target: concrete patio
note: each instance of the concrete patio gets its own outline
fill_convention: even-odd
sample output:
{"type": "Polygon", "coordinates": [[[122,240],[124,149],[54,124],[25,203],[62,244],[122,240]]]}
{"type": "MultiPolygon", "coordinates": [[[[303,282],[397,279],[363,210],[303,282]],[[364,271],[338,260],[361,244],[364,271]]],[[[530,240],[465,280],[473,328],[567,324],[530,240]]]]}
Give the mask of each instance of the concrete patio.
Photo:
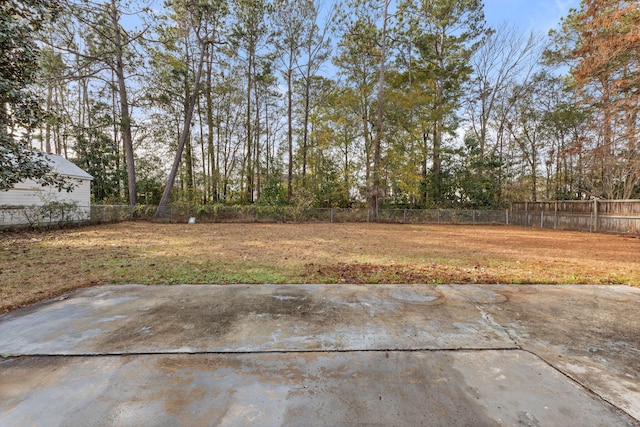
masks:
{"type": "Polygon", "coordinates": [[[637,425],[640,418],[640,289],[624,286],[463,285],[198,285],[164,286],[119,285],[92,288],[0,317],[0,426],[45,425],[85,426],[90,425],[443,425],[637,425]]]}

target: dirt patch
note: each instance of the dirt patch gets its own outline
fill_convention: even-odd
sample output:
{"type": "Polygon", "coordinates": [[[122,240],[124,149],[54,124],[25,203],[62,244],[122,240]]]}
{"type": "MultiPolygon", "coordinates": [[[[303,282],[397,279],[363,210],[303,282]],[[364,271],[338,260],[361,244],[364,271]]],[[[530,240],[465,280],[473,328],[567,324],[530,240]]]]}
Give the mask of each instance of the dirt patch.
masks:
{"type": "Polygon", "coordinates": [[[364,284],[437,284],[454,283],[458,284],[473,283],[488,283],[499,284],[502,277],[486,273],[483,268],[476,266],[470,268],[454,267],[444,264],[432,264],[424,266],[418,265],[388,265],[360,264],[356,263],[352,264],[342,263],[322,265],[310,264],[305,265],[304,277],[310,282],[329,283],[341,283],[364,284]]]}
{"type": "Polygon", "coordinates": [[[0,313],[63,294],[82,287],[111,283],[169,284],[182,283],[439,283],[583,283],[640,285],[640,240],[611,235],[558,231],[506,226],[467,226],[368,224],[156,224],[140,221],[67,230],[20,233],[0,233],[0,313]]]}

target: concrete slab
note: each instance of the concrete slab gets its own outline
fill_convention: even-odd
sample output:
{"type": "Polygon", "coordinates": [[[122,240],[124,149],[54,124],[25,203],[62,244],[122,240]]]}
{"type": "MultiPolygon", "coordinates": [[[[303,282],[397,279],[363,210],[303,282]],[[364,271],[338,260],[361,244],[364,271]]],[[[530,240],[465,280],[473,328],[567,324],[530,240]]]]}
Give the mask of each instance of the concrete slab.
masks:
{"type": "Polygon", "coordinates": [[[640,319],[637,315],[640,289],[623,286],[455,285],[317,285],[145,286],[100,286],[0,317],[0,398],[0,425],[88,425],[178,424],[279,425],[313,424],[318,425],[370,424],[385,425],[572,425],[640,425],[640,319]],[[175,371],[194,380],[188,384],[175,378],[175,371]],[[170,372],[159,368],[165,363],[174,366],[170,372]],[[292,378],[303,378],[301,389],[292,378]],[[185,406],[176,409],[175,400],[185,406]]]}
{"type": "Polygon", "coordinates": [[[157,355],[114,357],[34,357],[9,360],[0,365],[0,420],[4,426],[44,425],[57,426],[115,425],[120,426],[210,425],[231,426],[256,425],[327,426],[350,425],[385,426],[468,426],[501,425],[556,426],[578,425],[601,426],[632,426],[634,421],[572,382],[533,355],[523,351],[491,351],[287,353],[216,355],[157,355]]]}
{"type": "Polygon", "coordinates": [[[98,287],[77,292],[66,300],[0,317],[0,352],[9,355],[84,355],[152,353],[350,350],[393,349],[450,349],[515,348],[515,344],[504,330],[489,320],[460,291],[448,286],[427,287],[418,285],[396,286],[315,285],[143,286],[130,285],[98,287]]]}
{"type": "Polygon", "coordinates": [[[482,308],[496,323],[501,324],[519,346],[535,354],[606,400],[612,402],[640,420],[640,319],[638,315],[640,304],[640,289],[623,286],[497,286],[492,289],[506,300],[499,304],[483,304],[482,308]]]}

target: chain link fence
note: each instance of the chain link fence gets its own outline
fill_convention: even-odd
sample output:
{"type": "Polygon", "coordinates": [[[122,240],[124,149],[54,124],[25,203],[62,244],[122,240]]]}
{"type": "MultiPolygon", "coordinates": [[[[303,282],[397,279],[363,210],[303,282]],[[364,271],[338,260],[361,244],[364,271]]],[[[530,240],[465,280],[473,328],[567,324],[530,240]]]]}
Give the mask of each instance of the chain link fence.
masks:
{"type": "Polygon", "coordinates": [[[321,222],[327,223],[368,222],[407,224],[468,224],[473,225],[508,224],[546,228],[640,235],[640,201],[617,201],[613,202],[579,202],[514,203],[512,209],[500,210],[412,209],[379,209],[376,215],[371,209],[310,208],[302,209],[293,207],[208,205],[204,206],[168,206],[164,215],[160,218],[155,217],[157,206],[143,205],[104,205],[80,206],[70,203],[52,203],[42,206],[18,207],[0,207],[0,229],[21,228],[27,227],[34,228],[86,223],[93,224],[118,222],[130,220],[144,220],[163,223],[187,223],[191,218],[200,223],[298,223],[321,222]]]}
{"type": "Polygon", "coordinates": [[[509,213],[505,210],[464,210],[442,209],[421,210],[413,209],[379,209],[376,216],[371,209],[314,208],[301,210],[293,207],[255,206],[169,206],[161,219],[155,216],[157,207],[145,205],[130,206],[126,205],[93,205],[89,207],[72,206],[0,208],[0,226],[7,228],[18,226],[38,227],[43,226],[58,226],[77,223],[88,223],[92,224],[117,222],[129,220],[145,220],[166,223],[186,223],[193,218],[200,223],[297,223],[320,222],[330,223],[367,222],[410,224],[509,224],[509,213]]]}
{"type": "Polygon", "coordinates": [[[416,224],[508,224],[509,213],[505,210],[465,210],[443,209],[422,210],[410,209],[379,209],[376,216],[371,209],[312,208],[302,210],[291,207],[253,206],[200,206],[194,207],[168,206],[162,218],[155,218],[156,206],[137,206],[132,209],[127,206],[93,206],[91,217],[93,222],[106,222],[127,219],[141,219],[172,223],[186,223],[191,218],[195,218],[196,222],[213,223],[293,223],[316,222],[341,223],[348,222],[370,222],[416,224]]]}

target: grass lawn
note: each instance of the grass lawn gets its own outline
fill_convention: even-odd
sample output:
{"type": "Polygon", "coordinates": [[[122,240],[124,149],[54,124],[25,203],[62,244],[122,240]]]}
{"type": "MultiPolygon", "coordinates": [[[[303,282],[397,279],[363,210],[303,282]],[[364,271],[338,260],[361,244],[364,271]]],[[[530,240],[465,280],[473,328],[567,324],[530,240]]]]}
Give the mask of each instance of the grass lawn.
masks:
{"type": "Polygon", "coordinates": [[[189,283],[517,283],[626,284],[640,287],[640,239],[611,235],[546,230],[505,226],[475,226],[352,224],[160,224],[141,222],[125,223],[38,232],[0,233],[0,314],[83,287],[111,283],[164,284],[189,283]]]}

